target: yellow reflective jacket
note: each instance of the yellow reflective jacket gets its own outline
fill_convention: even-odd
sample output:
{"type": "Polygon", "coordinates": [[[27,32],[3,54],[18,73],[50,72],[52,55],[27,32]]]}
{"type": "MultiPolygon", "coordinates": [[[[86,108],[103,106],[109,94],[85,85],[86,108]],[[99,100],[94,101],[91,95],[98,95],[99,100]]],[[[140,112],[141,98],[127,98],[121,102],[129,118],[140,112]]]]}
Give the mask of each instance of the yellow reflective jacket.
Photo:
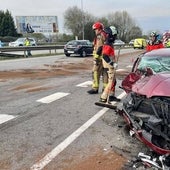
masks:
{"type": "Polygon", "coordinates": [[[24,43],[25,46],[31,46],[31,44],[29,40],[27,38],[24,43]]]}
{"type": "Polygon", "coordinates": [[[166,44],[166,47],[169,48],[170,48],[170,42],[169,40],[166,44]]]}

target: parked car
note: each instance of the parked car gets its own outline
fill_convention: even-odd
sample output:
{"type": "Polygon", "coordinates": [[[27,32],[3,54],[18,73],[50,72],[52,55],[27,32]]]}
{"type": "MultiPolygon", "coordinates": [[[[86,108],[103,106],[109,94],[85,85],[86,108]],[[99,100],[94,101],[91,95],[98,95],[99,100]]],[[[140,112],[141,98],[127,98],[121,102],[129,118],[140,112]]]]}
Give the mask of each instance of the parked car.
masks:
{"type": "Polygon", "coordinates": [[[73,41],[69,41],[64,47],[64,53],[68,58],[71,55],[78,55],[82,57],[86,57],[87,55],[91,55],[93,52],[93,47],[92,43],[88,40],[71,40],[73,41]]]}
{"type": "Polygon", "coordinates": [[[133,45],[134,49],[138,48],[139,49],[144,49],[145,48],[147,44],[146,39],[142,38],[138,38],[134,40],[134,44],[133,45]]]}
{"type": "Polygon", "coordinates": [[[133,72],[137,71],[135,70],[146,71],[147,68],[151,68],[154,73],[157,73],[166,71],[170,71],[170,49],[168,48],[161,48],[163,49],[158,49],[150,51],[151,52],[144,53],[139,56],[138,57],[134,63],[132,71],[133,72]]]}
{"type": "Polygon", "coordinates": [[[0,47],[3,47],[4,45],[4,44],[0,39],[0,47]]]}
{"type": "Polygon", "coordinates": [[[115,39],[114,46],[124,46],[125,44],[125,42],[121,41],[123,40],[117,39],[116,41],[115,39]]]}
{"type": "MultiPolygon", "coordinates": [[[[24,43],[26,38],[18,38],[17,40],[13,42],[9,42],[9,46],[11,47],[15,47],[24,46],[24,43]]],[[[31,42],[31,46],[36,46],[37,44],[34,38],[29,38],[30,42],[31,42]]]]}
{"type": "Polygon", "coordinates": [[[134,45],[134,41],[136,40],[132,39],[129,43],[129,46],[133,46],[134,45]]]}

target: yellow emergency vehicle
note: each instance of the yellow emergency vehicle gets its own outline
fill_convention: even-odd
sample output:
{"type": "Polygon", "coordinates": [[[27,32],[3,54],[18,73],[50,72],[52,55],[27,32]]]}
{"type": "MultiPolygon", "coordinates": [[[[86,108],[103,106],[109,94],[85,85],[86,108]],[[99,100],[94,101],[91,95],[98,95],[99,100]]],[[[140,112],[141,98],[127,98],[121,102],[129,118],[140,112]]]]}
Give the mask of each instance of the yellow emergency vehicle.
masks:
{"type": "Polygon", "coordinates": [[[144,49],[147,45],[146,39],[142,38],[136,38],[134,41],[134,42],[133,46],[135,50],[137,48],[140,49],[144,49]]]}

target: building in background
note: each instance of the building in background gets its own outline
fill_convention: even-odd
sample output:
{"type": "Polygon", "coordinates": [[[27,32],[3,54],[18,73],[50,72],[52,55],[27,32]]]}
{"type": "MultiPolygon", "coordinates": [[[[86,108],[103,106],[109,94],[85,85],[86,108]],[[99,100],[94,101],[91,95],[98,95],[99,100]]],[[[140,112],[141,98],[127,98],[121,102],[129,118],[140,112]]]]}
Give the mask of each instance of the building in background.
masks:
{"type": "Polygon", "coordinates": [[[58,20],[57,16],[16,16],[16,20],[17,32],[23,34],[28,32],[33,33],[31,32],[37,33],[41,33],[48,37],[55,35],[59,31],[58,28],[58,20]]]}

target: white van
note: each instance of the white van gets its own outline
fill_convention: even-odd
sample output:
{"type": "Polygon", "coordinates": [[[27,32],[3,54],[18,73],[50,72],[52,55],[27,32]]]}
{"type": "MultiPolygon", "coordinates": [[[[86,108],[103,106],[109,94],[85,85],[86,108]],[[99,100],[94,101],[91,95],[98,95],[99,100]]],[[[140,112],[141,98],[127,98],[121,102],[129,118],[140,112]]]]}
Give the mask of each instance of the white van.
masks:
{"type": "Polygon", "coordinates": [[[135,38],[133,45],[134,49],[138,48],[139,49],[144,49],[145,48],[147,44],[146,39],[142,38],[137,38],[136,40],[135,38]]]}

